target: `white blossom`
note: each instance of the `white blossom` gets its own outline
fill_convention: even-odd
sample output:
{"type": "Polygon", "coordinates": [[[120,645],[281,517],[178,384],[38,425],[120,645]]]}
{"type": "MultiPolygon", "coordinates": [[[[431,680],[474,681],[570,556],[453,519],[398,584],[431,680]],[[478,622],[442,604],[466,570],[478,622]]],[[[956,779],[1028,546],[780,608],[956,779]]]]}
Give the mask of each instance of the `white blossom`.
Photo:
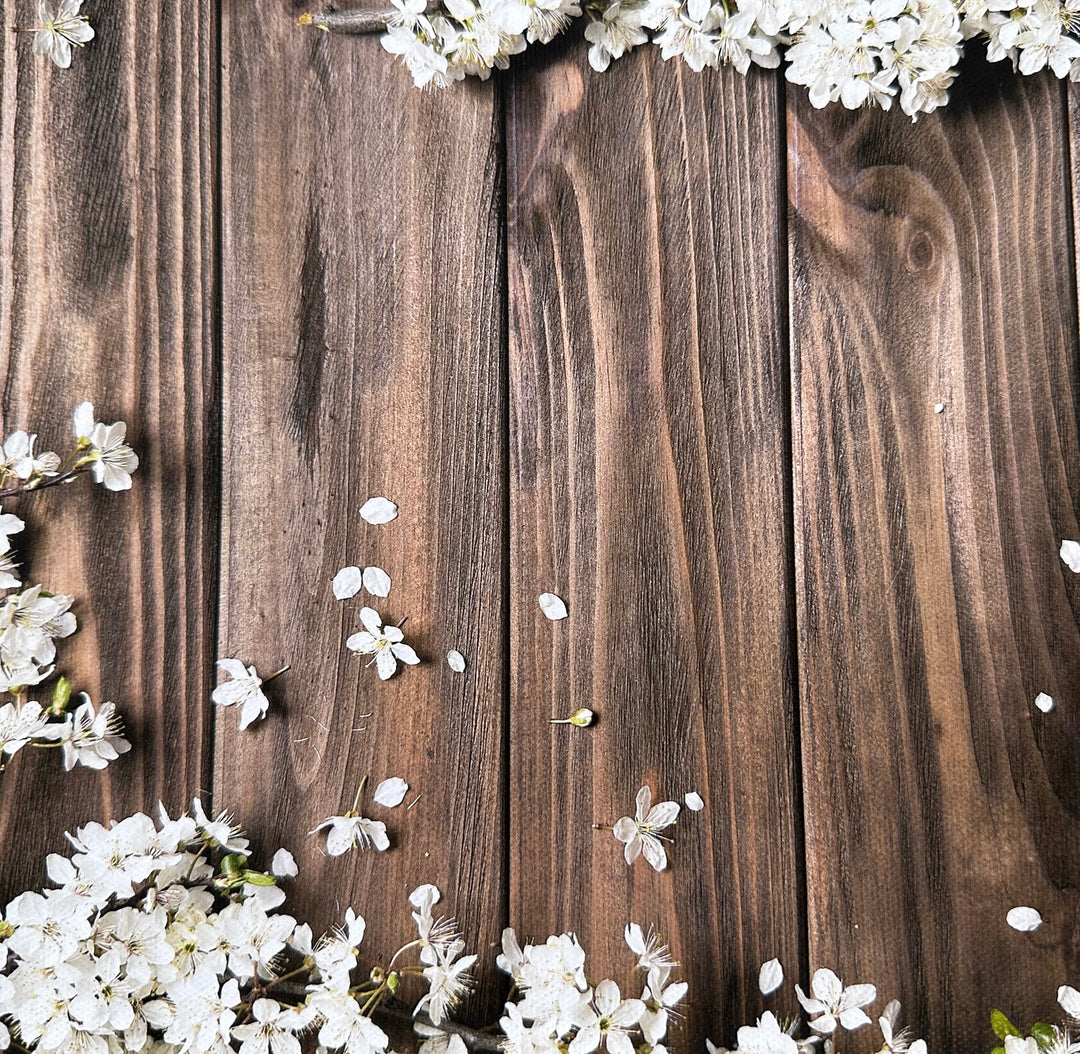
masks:
{"type": "Polygon", "coordinates": [[[625,844],[624,856],[627,863],[632,864],[640,855],[644,855],[647,862],[658,872],[667,868],[667,856],[660,839],[668,840],[659,833],[676,822],[680,809],[678,803],[670,801],[661,802],[652,807],[652,794],[649,786],[643,786],[636,796],[636,814],[634,818],[622,817],[614,824],[613,832],[616,839],[625,844]]]}
{"type": "Polygon", "coordinates": [[[87,693],[80,693],[81,702],[73,714],[69,714],[56,735],[62,746],[64,768],[69,771],[77,764],[96,770],[104,769],[109,763],[130,750],[132,745],[122,736],[122,723],[114,703],[110,701],[104,703],[96,710],[87,693]]]}
{"type": "Polygon", "coordinates": [[[810,980],[812,997],[808,998],[797,984],[796,994],[806,1013],[812,1015],[820,1015],[809,1022],[811,1027],[817,1032],[828,1035],[835,1031],[838,1025],[850,1031],[870,1023],[871,1019],[861,1008],[876,999],[876,987],[871,984],[861,984],[845,987],[833,971],[825,968],[816,971],[810,980]]]}
{"type": "Polygon", "coordinates": [[[94,37],[94,31],[85,17],[79,13],[82,0],[61,0],[55,5],[49,0],[38,0],[38,17],[41,25],[34,34],[34,53],[47,55],[59,68],[69,68],[72,56],[71,45],[82,47],[94,37]]]}
{"type": "Polygon", "coordinates": [[[405,636],[399,627],[382,625],[382,618],[373,608],[365,607],[360,610],[360,618],[365,630],[349,636],[345,647],[360,654],[372,654],[380,680],[386,680],[396,672],[398,661],[410,665],[417,665],[420,661],[413,648],[403,642],[405,636]]]}
{"type": "Polygon", "coordinates": [[[387,850],[390,844],[384,823],[366,818],[351,812],[341,815],[328,817],[308,833],[313,834],[327,828],[326,850],[330,857],[342,855],[356,846],[362,849],[372,845],[378,852],[387,850]]]}
{"type": "MultiPolygon", "coordinates": [[[[92,403],[84,402],[77,407],[73,415],[75,434],[82,452],[81,462],[89,465],[95,481],[114,491],[131,489],[131,475],[138,467],[139,459],[130,446],[125,444],[126,426],[124,422],[116,422],[108,426],[94,418],[92,403]]],[[[77,10],[79,0],[61,0],[61,5],[74,2],[77,10]]]]}
{"type": "Polygon", "coordinates": [[[240,707],[239,729],[244,730],[257,720],[265,717],[269,707],[269,701],[262,689],[263,681],[258,675],[254,666],[245,667],[238,659],[226,658],[217,660],[217,667],[224,671],[230,679],[217,686],[213,691],[211,698],[215,704],[226,707],[235,706],[240,707]]]}

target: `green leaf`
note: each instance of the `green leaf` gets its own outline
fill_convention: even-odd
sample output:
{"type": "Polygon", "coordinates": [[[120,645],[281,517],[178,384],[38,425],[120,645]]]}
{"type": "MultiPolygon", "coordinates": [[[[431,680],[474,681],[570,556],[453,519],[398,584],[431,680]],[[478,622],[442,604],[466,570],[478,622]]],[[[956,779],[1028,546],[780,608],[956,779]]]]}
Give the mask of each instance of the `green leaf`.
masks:
{"type": "Polygon", "coordinates": [[[1057,1038],[1057,1030],[1052,1026],[1044,1022],[1037,1022],[1031,1026],[1030,1035],[1036,1039],[1038,1045],[1042,1050],[1053,1045],[1057,1038]]]}
{"type": "Polygon", "coordinates": [[[999,1047],[994,1047],[990,1054],[1005,1054],[1004,1047],[999,1046],[999,1047]]]}
{"type": "Polygon", "coordinates": [[[1013,1036],[1019,1038],[1023,1038],[1020,1032],[1008,1019],[1000,1010],[995,1009],[991,1011],[990,1019],[991,1027],[997,1037],[1003,1040],[1008,1036],[1013,1036]]]}

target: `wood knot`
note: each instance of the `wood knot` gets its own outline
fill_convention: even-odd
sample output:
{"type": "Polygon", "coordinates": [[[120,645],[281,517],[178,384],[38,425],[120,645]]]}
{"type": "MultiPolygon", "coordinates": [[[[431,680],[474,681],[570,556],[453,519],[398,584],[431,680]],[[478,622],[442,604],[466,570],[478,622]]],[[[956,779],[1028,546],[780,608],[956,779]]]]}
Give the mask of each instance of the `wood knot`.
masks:
{"type": "Polygon", "coordinates": [[[905,255],[905,266],[907,271],[914,273],[924,273],[928,271],[934,266],[936,255],[933,239],[924,229],[917,229],[907,240],[905,255]]]}

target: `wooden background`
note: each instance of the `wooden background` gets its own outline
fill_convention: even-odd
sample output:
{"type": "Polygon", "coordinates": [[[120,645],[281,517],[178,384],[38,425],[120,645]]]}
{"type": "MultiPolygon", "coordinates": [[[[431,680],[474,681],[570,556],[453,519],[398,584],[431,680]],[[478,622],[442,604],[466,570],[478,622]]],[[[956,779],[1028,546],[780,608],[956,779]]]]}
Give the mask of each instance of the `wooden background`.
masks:
{"type": "MultiPolygon", "coordinates": [[[[970,59],[947,111],[911,123],[900,113],[817,112],[773,72],[695,74],[645,48],[596,76],[577,37],[517,60],[509,76],[421,94],[374,40],[298,30],[296,2],[120,1],[88,9],[99,36],[64,72],[33,57],[27,37],[6,32],[0,54],[0,330],[3,430],[36,429],[45,447],[63,447],[72,406],[91,398],[104,420],[124,419],[142,462],[130,494],[81,485],[4,506],[24,517],[29,580],[76,595],[80,629],[60,654],[76,685],[121,704],[135,750],[104,774],[59,772],[55,758],[21,754],[2,779],[0,901],[44,882],[43,860],[78,823],[202,799],[235,811],[261,853],[287,845],[301,864],[295,911],[322,928],[352,904],[367,917],[373,955],[405,939],[407,891],[435,881],[483,960],[470,1020],[492,1021],[507,990],[492,961],[503,925],[534,938],[573,928],[589,950],[593,977],[626,975],[625,922],[657,925],[683,962],[692,993],[673,1050],[699,1051],[761,1013],[757,966],[779,955],[792,982],[825,965],[896,998],[935,1054],[989,1049],[992,1005],[1023,1021],[1055,1015],[1058,984],[1080,985],[1080,581],[1057,558],[1060,539],[1080,536],[1076,231],[1080,92],[970,59]],[[383,565],[394,580],[384,611],[429,662],[384,684],[343,647],[362,602],[333,599],[330,578],[347,563],[383,565]],[[405,776],[421,801],[389,815],[393,851],[327,860],[307,830],[348,805],[361,776],[405,776]],[[625,865],[612,835],[592,828],[629,812],[642,782],[665,798],[699,790],[707,808],[681,816],[667,874],[625,865]],[[219,655],[289,672],[272,684],[269,719],[244,735],[208,702],[219,655]],[[401,505],[392,525],[368,527],[356,511],[374,493],[401,505]],[[1037,906],[1047,922],[1033,935],[1008,929],[1004,914],[1018,903],[1037,906]],[[567,599],[570,618],[549,623],[535,601],[547,589],[567,599]],[[582,705],[601,715],[587,732],[547,723],[582,705]],[[452,646],[468,657],[462,677],[441,660],[452,646]],[[1039,690],[1060,700],[1048,716],[1032,707],[1039,690]]],[[[5,26],[31,19],[30,2],[3,0],[5,26]]]]}

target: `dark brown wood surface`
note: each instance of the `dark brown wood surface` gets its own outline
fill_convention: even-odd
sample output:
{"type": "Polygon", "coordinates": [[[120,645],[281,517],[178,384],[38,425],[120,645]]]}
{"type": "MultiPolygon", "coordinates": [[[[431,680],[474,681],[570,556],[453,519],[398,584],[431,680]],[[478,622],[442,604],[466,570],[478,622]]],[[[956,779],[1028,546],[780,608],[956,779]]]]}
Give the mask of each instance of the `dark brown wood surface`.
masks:
{"type": "Polygon", "coordinates": [[[503,176],[500,114],[492,85],[469,84],[459,93],[418,95],[375,40],[299,32],[291,19],[237,5],[223,19],[223,173],[225,494],[220,651],[266,671],[292,666],[270,689],[278,711],[258,729],[241,735],[231,712],[217,715],[214,799],[237,810],[267,853],[285,844],[303,867],[295,907],[320,933],[352,904],[369,922],[366,941],[383,961],[410,937],[408,892],[426,881],[438,885],[471,946],[485,951],[472,1016],[487,1020],[502,1006],[490,948],[498,941],[505,918],[504,599],[505,553],[503,176]],[[397,623],[425,662],[382,683],[366,659],[344,649],[366,603],[397,623]],[[326,859],[311,828],[351,806],[358,782],[369,776],[366,815],[386,821],[394,848],[326,859]],[[389,598],[334,599],[330,584],[339,567],[381,565],[393,579],[389,598]],[[371,806],[373,787],[391,775],[409,782],[411,809],[371,806]],[[380,527],[364,523],[357,511],[370,496],[387,496],[401,508],[397,519],[380,527]],[[454,674],[444,660],[452,647],[467,657],[466,673],[454,674]]]}
{"type": "MultiPolygon", "coordinates": [[[[0,375],[3,435],[21,427],[39,434],[38,450],[69,451],[73,442],[71,410],[86,398],[105,422],[123,420],[142,461],[132,491],[112,494],[87,479],[3,505],[26,520],[26,530],[16,537],[25,581],[74,595],[79,631],[58,644],[58,668],[98,703],[111,698],[122,711],[133,750],[102,775],[83,768],[64,774],[58,752],[24,749],[4,772],[0,814],[3,897],[45,884],[44,853],[65,848],[64,832],[86,822],[151,810],[160,798],[175,815],[209,782],[210,720],[206,699],[216,645],[214,612],[217,593],[218,427],[213,322],[216,128],[216,3],[167,1],[145,10],[137,3],[114,3],[94,18],[98,38],[63,71],[32,54],[30,35],[5,30],[0,41],[0,375]]],[[[33,4],[3,4],[3,26],[26,25],[34,18],[33,4]]]]}
{"type": "Polygon", "coordinates": [[[511,919],[533,937],[570,928],[583,940],[596,976],[620,976],[633,961],[622,940],[627,921],[657,928],[696,975],[725,980],[693,990],[684,1039],[722,1038],[761,1008],[756,967],[777,954],[794,974],[800,968],[800,851],[794,720],[794,651],[786,483],[786,290],[780,181],[754,179],[756,168],[779,171],[783,149],[776,79],[725,72],[698,77],[653,54],[596,78],[577,47],[564,58],[535,63],[510,82],[508,112],[511,363],[511,919]],[[659,801],[701,792],[705,811],[681,813],[667,873],[654,873],[641,858],[629,869],[611,832],[590,829],[634,812],[635,793],[646,783],[659,801]],[[548,589],[567,600],[568,619],[547,621],[536,598],[548,589]],[[595,729],[547,724],[581,707],[600,715],[595,729]],[[618,109],[624,130],[612,136],[610,117],[618,109]]]}
{"type": "Polygon", "coordinates": [[[1080,971],[1076,885],[1080,838],[1074,746],[1080,723],[1072,701],[1080,670],[1075,581],[1058,557],[1060,540],[1076,535],[1078,343],[1064,90],[1050,78],[1024,79],[973,62],[947,111],[904,126],[884,115],[817,114],[799,98],[789,108],[797,574],[811,967],[840,964],[847,982],[870,980],[906,1005],[917,1031],[958,1052],[986,1045],[988,1007],[1054,1019],[1056,986],[1080,971]],[[1033,935],[1008,928],[1005,914],[1017,904],[1037,907],[1047,924],[1033,935]],[[1040,690],[1060,700],[1048,715],[1033,706],[1040,690]]]}
{"type": "MultiPolygon", "coordinates": [[[[76,594],[80,630],[61,650],[62,667],[97,699],[114,698],[124,711],[135,749],[101,776],[26,750],[2,777],[0,903],[44,881],[43,856],[85,820],[151,809],[160,796],[174,811],[198,792],[247,828],[260,854],[291,848],[301,865],[291,904],[319,932],[352,906],[366,917],[374,957],[409,939],[406,894],[422,881],[438,884],[481,961],[473,1022],[492,1021],[507,990],[492,964],[501,927],[511,923],[524,940],[573,929],[588,950],[592,978],[629,984],[628,920],[654,926],[671,942],[692,988],[674,1052],[735,1043],[735,1029],[768,1007],[794,1012],[789,994],[766,1005],[756,984],[760,961],[776,955],[803,985],[825,965],[897,998],[935,1054],[989,1049],[992,1005],[1022,1022],[1055,1014],[1054,993],[1063,982],[1080,985],[1080,583],[1056,554],[1078,537],[1077,88],[969,62],[947,113],[908,118],[814,109],[772,72],[696,74],[643,49],[597,76],[578,37],[518,58],[509,76],[418,93],[375,41],[298,29],[299,4],[124,4],[91,13],[98,36],[66,72],[32,56],[28,37],[7,32],[0,48],[0,369],[4,434],[31,427],[47,448],[70,436],[69,411],[82,398],[127,423],[142,462],[130,494],[110,494],[84,481],[4,506],[29,522],[19,543],[35,581],[76,594]],[[706,798],[700,813],[683,810],[669,869],[628,868],[610,831],[593,829],[633,812],[636,789],[706,798]],[[344,647],[366,602],[403,628],[425,661],[385,683],[344,647]],[[244,734],[233,711],[213,711],[214,658],[290,670],[269,685],[269,719],[244,734]],[[367,814],[387,821],[393,848],[329,859],[308,831],[348,805],[368,777],[367,814]],[[389,599],[334,600],[330,581],[341,566],[380,564],[394,580],[389,599]],[[388,775],[409,781],[411,809],[379,810],[370,791],[388,775]],[[401,506],[397,521],[366,525],[357,513],[376,494],[401,506]],[[1036,906],[1047,921],[1034,935],[1006,926],[1010,907],[1036,906]],[[566,621],[547,621],[536,602],[550,590],[564,597],[566,621]],[[549,723],[587,705],[600,716],[590,730],[549,723]],[[1040,690],[1059,700],[1050,715],[1034,708],[1040,690]],[[466,655],[463,675],[446,667],[451,647],[466,655]]],[[[5,1],[5,25],[24,23],[30,6],[5,1]]]]}

